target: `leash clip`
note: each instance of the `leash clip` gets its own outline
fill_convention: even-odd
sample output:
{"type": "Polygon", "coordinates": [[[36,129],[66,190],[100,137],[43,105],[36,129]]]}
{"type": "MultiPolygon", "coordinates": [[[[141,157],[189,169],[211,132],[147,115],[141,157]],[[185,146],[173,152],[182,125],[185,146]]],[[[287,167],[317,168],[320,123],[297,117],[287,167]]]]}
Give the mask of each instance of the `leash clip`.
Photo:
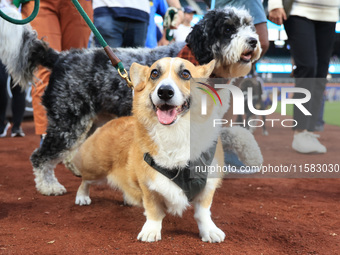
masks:
{"type": "Polygon", "coordinates": [[[124,69],[124,73],[121,73],[119,68],[117,69],[119,74],[121,77],[122,78],[126,81],[129,88],[133,89],[134,87],[131,81],[128,76],[128,74],[125,68],[124,69]]]}

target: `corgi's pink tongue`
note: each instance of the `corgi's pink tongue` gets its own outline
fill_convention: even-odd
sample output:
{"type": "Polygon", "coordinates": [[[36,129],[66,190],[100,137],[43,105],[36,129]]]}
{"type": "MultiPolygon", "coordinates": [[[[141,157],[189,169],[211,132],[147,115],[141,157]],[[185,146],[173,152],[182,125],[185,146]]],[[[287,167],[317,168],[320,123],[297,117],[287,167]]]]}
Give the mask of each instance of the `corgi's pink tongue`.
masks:
{"type": "Polygon", "coordinates": [[[156,113],[159,121],[161,124],[166,125],[170,124],[175,121],[176,117],[177,117],[177,113],[176,108],[172,108],[174,109],[164,110],[157,109],[156,113]]]}

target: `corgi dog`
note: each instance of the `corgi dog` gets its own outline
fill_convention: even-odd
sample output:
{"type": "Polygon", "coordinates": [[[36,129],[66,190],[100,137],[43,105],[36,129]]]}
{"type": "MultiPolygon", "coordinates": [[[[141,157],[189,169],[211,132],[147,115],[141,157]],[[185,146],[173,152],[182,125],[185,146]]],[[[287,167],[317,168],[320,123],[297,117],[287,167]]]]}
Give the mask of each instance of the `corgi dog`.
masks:
{"type": "MultiPolygon", "coordinates": [[[[206,242],[222,242],[225,238],[224,232],[218,228],[212,220],[210,209],[215,191],[220,185],[224,173],[219,173],[212,178],[205,174],[192,175],[194,168],[188,166],[192,163],[202,162],[206,165],[224,165],[224,155],[221,141],[219,137],[220,128],[212,128],[212,119],[221,117],[228,110],[228,106],[218,107],[211,100],[207,100],[207,111],[205,115],[201,114],[201,100],[204,93],[203,89],[194,89],[193,86],[202,87],[202,83],[195,82],[200,78],[207,80],[214,68],[215,60],[205,65],[195,66],[189,61],[179,58],[161,58],[150,67],[133,63],[130,69],[131,80],[134,84],[133,115],[112,120],[94,132],[80,147],[68,165],[74,173],[82,177],[82,182],[77,192],[75,203],[79,205],[89,205],[91,201],[89,194],[90,185],[103,180],[107,181],[109,185],[123,191],[125,203],[144,207],[145,211],[146,221],[137,237],[138,240],[149,242],[161,240],[162,221],[167,213],[181,216],[183,211],[189,206],[193,205],[201,239],[206,242]]],[[[229,94],[224,88],[218,91],[221,100],[228,104],[229,94]]]]}

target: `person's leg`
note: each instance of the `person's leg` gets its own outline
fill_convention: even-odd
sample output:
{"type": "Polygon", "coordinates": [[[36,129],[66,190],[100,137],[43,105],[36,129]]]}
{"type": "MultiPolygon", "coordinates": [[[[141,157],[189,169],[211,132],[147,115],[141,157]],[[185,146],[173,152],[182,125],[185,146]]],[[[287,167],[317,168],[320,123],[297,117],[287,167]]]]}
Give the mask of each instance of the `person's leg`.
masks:
{"type": "MultiPolygon", "coordinates": [[[[120,20],[115,20],[111,14],[101,14],[99,15],[95,15],[94,18],[94,24],[105,40],[109,46],[113,48],[122,47],[123,43],[123,38],[125,22],[119,21],[120,20]]],[[[97,48],[101,46],[98,41],[96,37],[95,39],[97,48]]]]}
{"type": "Polygon", "coordinates": [[[6,111],[8,102],[7,93],[7,78],[8,76],[4,66],[0,61],[0,134],[2,134],[7,123],[6,120],[6,111]]]}
{"type": "Polygon", "coordinates": [[[328,73],[329,63],[332,52],[335,39],[335,22],[315,22],[315,37],[316,41],[317,61],[317,69],[316,78],[313,90],[312,95],[311,101],[313,102],[311,106],[311,111],[312,115],[309,122],[307,127],[308,131],[314,131],[316,123],[318,119],[322,105],[323,97],[327,82],[326,77],[328,73]]]}
{"type": "Polygon", "coordinates": [[[13,97],[12,98],[12,112],[13,118],[12,135],[19,136],[24,136],[24,133],[20,129],[21,123],[23,119],[25,108],[26,100],[25,102],[26,92],[19,86],[13,86],[13,84],[11,81],[11,89],[13,97]]]}
{"type": "Polygon", "coordinates": [[[148,24],[144,22],[137,22],[129,21],[127,24],[126,30],[124,32],[124,38],[123,47],[144,47],[146,39],[148,24]]]}
{"type": "MultiPolygon", "coordinates": [[[[302,17],[290,16],[285,23],[285,26],[291,48],[292,55],[297,68],[294,70],[295,82],[296,87],[304,88],[311,92],[311,99],[306,103],[304,105],[308,111],[313,115],[306,115],[294,106],[294,118],[297,122],[297,126],[294,128],[295,130],[292,147],[295,151],[302,153],[324,153],[328,150],[317,139],[318,136],[312,133],[307,131],[312,116],[318,115],[318,112],[313,113],[313,96],[315,84],[315,79],[317,67],[316,39],[315,30],[315,22],[302,17]]],[[[293,98],[298,98],[305,97],[304,93],[295,93],[293,98]]]]}
{"type": "Polygon", "coordinates": [[[316,34],[316,39],[317,55],[318,59],[317,64],[317,72],[316,77],[321,78],[326,78],[328,71],[330,59],[333,51],[333,47],[335,42],[336,36],[335,29],[336,23],[334,22],[316,22],[315,28],[316,34]]]}
{"type": "MultiPolygon", "coordinates": [[[[62,50],[68,50],[72,48],[87,48],[91,31],[89,27],[84,20],[71,1],[67,0],[59,0],[58,11],[59,9],[59,19],[61,31],[62,50]]],[[[91,20],[93,19],[92,1],[83,0],[79,0],[79,2],[91,20]]]]}
{"type": "Polygon", "coordinates": [[[39,81],[33,86],[32,87],[31,93],[32,101],[33,115],[35,127],[35,133],[38,135],[42,135],[46,133],[48,122],[45,109],[41,102],[41,98],[44,93],[49,81],[50,74],[49,70],[42,67],[39,67],[36,75],[39,79],[39,81]]]}
{"type": "Polygon", "coordinates": [[[322,100],[320,109],[317,120],[315,124],[315,131],[322,131],[324,130],[324,126],[325,122],[323,118],[324,114],[324,108],[326,99],[326,95],[324,93],[322,100]]]}
{"type": "MultiPolygon", "coordinates": [[[[314,79],[310,79],[315,77],[316,73],[316,60],[317,62],[314,22],[305,18],[294,16],[290,16],[288,20],[284,23],[288,37],[288,41],[290,45],[291,49],[291,53],[293,57],[296,67],[294,71],[295,81],[295,86],[309,90],[312,93],[314,79]]],[[[294,106],[294,118],[297,122],[296,130],[306,130],[307,128],[310,117],[303,114],[298,108],[294,106]]],[[[295,93],[293,98],[301,98],[305,96],[304,94],[300,93],[295,93]]],[[[311,105],[311,100],[303,105],[310,111],[311,105]]]]}
{"type": "MultiPolygon", "coordinates": [[[[58,1],[52,0],[41,1],[40,6],[39,13],[35,19],[31,23],[32,27],[38,32],[38,38],[42,38],[49,43],[50,47],[58,51],[61,51],[61,33],[60,28],[59,19],[57,15],[57,5],[58,1]]],[[[32,87],[32,103],[36,134],[40,135],[45,134],[48,123],[46,115],[46,111],[41,103],[41,98],[49,81],[50,71],[40,66],[37,73],[37,77],[41,80],[32,87]]],[[[22,12],[24,18],[31,14],[34,6],[34,2],[29,2],[23,5],[22,12]]]]}

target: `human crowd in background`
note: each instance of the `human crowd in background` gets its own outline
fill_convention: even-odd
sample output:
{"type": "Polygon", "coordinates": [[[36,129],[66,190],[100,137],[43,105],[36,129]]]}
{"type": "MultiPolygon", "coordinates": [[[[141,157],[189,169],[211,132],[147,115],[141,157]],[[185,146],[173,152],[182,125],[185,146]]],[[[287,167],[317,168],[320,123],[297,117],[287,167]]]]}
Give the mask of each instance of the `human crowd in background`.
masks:
{"type": "MultiPolygon", "coordinates": [[[[268,17],[266,14],[261,0],[216,0],[214,8],[222,8],[227,5],[248,9],[253,18],[256,31],[258,33],[262,49],[262,57],[269,47],[267,24],[267,18],[278,25],[283,24],[286,30],[293,60],[296,66],[294,73],[296,80],[296,86],[308,89],[311,93],[311,99],[306,106],[313,116],[304,116],[299,109],[294,108],[294,118],[299,124],[294,130],[292,148],[301,153],[325,153],[328,149],[318,141],[318,136],[314,134],[317,119],[319,115],[326,84],[326,77],[335,37],[335,25],[339,18],[339,0],[321,0],[317,2],[312,0],[268,0],[268,17]],[[316,78],[314,83],[308,82],[301,78],[316,78]]],[[[110,47],[114,48],[121,47],[146,47],[153,48],[160,45],[166,45],[173,42],[184,42],[186,37],[191,31],[193,17],[197,12],[196,6],[182,6],[179,0],[78,0],[110,47]],[[155,15],[165,16],[170,7],[175,8],[177,14],[175,24],[171,28],[163,28],[158,26],[155,21],[155,15]],[[167,33],[171,34],[170,40],[167,33]]],[[[69,0],[41,0],[39,14],[31,23],[32,27],[37,31],[39,38],[43,38],[53,48],[59,51],[75,48],[86,48],[92,38],[90,29],[69,0]]],[[[50,72],[44,68],[39,68],[37,75],[40,81],[32,88],[32,102],[35,127],[36,134],[44,138],[48,122],[45,110],[41,103],[41,97],[48,83],[50,72]]],[[[21,137],[25,135],[21,127],[21,122],[23,117],[25,92],[13,88],[11,137],[21,137]]],[[[11,124],[6,118],[7,97],[5,93],[7,81],[7,76],[0,64],[0,137],[6,137],[11,124]]],[[[22,1],[21,11],[24,19],[33,11],[34,1],[22,1]]],[[[100,46],[98,42],[94,37],[94,45],[100,46]]],[[[208,7],[212,4],[210,0],[206,0],[208,7]]],[[[295,97],[299,97],[298,93],[295,97]]]]}

